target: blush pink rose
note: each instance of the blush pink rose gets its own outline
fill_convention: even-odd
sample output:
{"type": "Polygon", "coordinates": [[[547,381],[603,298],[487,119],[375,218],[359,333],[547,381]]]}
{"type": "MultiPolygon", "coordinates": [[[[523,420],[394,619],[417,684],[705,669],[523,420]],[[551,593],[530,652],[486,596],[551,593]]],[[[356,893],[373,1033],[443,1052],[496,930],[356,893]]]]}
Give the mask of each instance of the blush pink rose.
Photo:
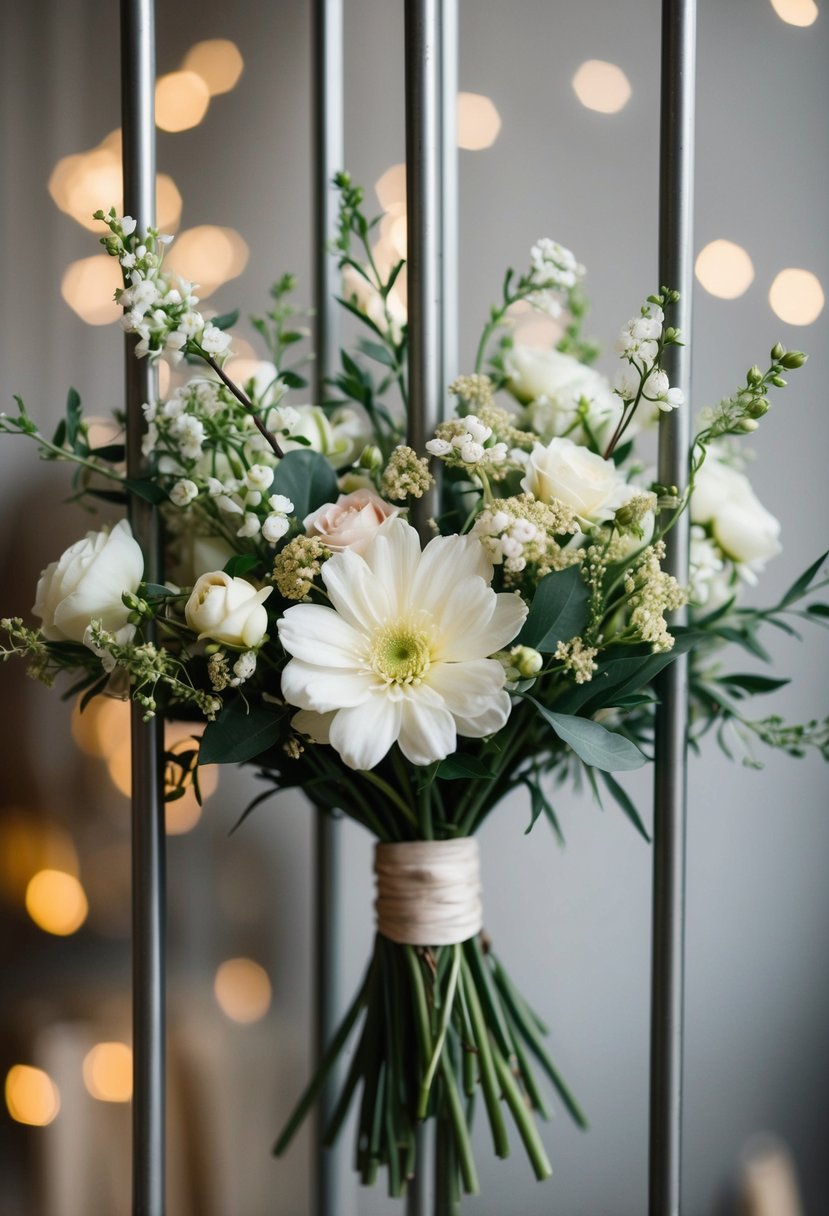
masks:
{"type": "Polygon", "coordinates": [[[371,490],[364,488],[338,497],[336,503],[324,504],[316,511],[307,516],[303,521],[307,536],[319,537],[329,549],[336,552],[350,549],[361,556],[378,529],[390,518],[399,514],[399,509],[386,502],[371,490]]]}

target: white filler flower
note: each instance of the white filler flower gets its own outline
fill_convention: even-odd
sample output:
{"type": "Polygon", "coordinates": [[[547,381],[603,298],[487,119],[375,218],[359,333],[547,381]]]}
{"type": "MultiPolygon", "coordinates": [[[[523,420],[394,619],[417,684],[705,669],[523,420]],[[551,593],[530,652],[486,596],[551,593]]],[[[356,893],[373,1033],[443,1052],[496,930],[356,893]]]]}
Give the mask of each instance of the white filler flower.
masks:
{"type": "Polygon", "coordinates": [[[494,592],[489,584],[492,567],[478,539],[470,537],[436,537],[421,551],[417,531],[397,517],[379,529],[362,557],[349,549],[333,555],[321,569],[332,607],[301,604],[287,609],[278,626],[282,644],[293,657],[283,672],[282,689],[285,700],[305,711],[296,725],[319,741],[329,741],[349,767],[364,771],[377,765],[396,741],[410,762],[423,766],[448,756],[457,746],[457,734],[481,738],[502,728],[511,710],[502,664],[488,657],[514,640],[528,611],[518,595],[494,592]]]}

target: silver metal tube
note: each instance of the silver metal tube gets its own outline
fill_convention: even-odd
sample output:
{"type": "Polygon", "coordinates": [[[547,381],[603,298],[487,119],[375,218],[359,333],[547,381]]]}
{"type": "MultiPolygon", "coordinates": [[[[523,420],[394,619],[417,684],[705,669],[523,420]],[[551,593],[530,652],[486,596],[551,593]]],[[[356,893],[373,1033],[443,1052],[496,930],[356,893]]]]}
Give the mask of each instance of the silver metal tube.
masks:
{"type": "MultiPolygon", "coordinates": [[[[681,1154],[683,1054],[683,997],[688,695],[687,657],[683,655],[663,673],[656,724],[655,758],[649,1189],[649,1216],[678,1216],[681,1209],[681,1154]]],[[[663,0],[661,112],[659,284],[679,290],[682,298],[670,322],[681,328],[686,345],[668,349],[665,365],[671,384],[683,388],[687,405],[663,416],[660,423],[658,476],[661,483],[684,487],[687,481],[690,434],[690,340],[693,273],[693,187],[696,0],[663,0]]],[[[685,586],[688,578],[689,527],[687,513],[669,535],[667,569],[685,586]]]]}
{"type": "MultiPolygon", "coordinates": [[[[145,724],[141,707],[133,701],[131,722],[132,766],[133,1043],[133,1216],[162,1216],[165,1209],[165,843],[163,785],[163,722],[159,717],[145,724]]],[[[139,230],[155,224],[155,131],[154,114],[155,58],[154,9],[152,0],[121,0],[121,50],[124,212],[136,218],[139,230]]],[[[133,479],[147,473],[140,443],[144,424],[141,405],[155,396],[155,377],[148,361],[134,358],[134,336],[126,338],[127,470],[133,479]]],[[[149,504],[133,495],[129,510],[131,526],[145,556],[145,579],[160,582],[160,547],[156,512],[149,504]]]]}
{"type": "MultiPolygon", "coordinates": [[[[338,195],[331,182],[335,174],[343,168],[343,23],[342,0],[315,0],[313,11],[313,87],[312,106],[315,154],[313,171],[314,225],[315,399],[320,402],[326,397],[325,380],[335,373],[339,342],[338,307],[334,298],[340,292],[337,259],[327,249],[337,230],[338,195]]],[[[327,812],[317,811],[315,822],[315,942],[314,1045],[317,1066],[336,1030],[339,988],[338,963],[342,946],[338,913],[341,827],[327,812]]],[[[323,1087],[317,1108],[312,1159],[315,1216],[335,1216],[341,1209],[338,1182],[339,1147],[326,1149],[323,1144],[324,1130],[335,1104],[336,1072],[323,1087]]]]}
{"type": "Polygon", "coordinates": [[[458,0],[441,0],[441,87],[440,108],[442,135],[441,216],[442,244],[441,254],[442,340],[443,351],[441,390],[444,395],[448,385],[460,374],[459,345],[458,158],[457,121],[458,71],[458,0]]]}
{"type": "MultiPolygon", "coordinates": [[[[441,180],[442,160],[442,127],[440,107],[442,66],[441,47],[441,5],[439,0],[405,0],[405,26],[406,159],[407,171],[409,389],[408,442],[421,455],[442,414],[444,360],[442,340],[441,180]]],[[[431,534],[427,521],[435,515],[437,495],[433,490],[414,502],[412,517],[424,540],[431,534]]]]}

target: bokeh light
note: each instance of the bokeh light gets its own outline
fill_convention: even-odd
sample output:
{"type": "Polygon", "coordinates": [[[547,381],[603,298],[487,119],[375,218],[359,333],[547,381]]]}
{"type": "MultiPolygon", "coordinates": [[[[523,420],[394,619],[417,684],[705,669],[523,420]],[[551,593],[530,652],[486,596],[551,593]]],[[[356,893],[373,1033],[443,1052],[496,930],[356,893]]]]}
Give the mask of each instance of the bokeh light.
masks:
{"type": "Polygon", "coordinates": [[[177,133],[197,126],[204,118],[210,102],[210,91],[202,76],[191,70],[172,72],[158,79],[155,92],[156,125],[164,131],[177,133]]]}
{"type": "Polygon", "coordinates": [[[52,1122],[60,1110],[60,1096],[57,1086],[47,1073],[40,1069],[28,1065],[16,1064],[8,1072],[5,1082],[5,1095],[6,1105],[11,1118],[20,1123],[32,1126],[45,1126],[52,1122]]]}
{"type": "Polygon", "coordinates": [[[580,102],[588,109],[607,114],[619,112],[627,104],[632,92],[631,85],[625,73],[618,65],[603,60],[588,60],[579,67],[572,80],[573,88],[580,102]]]}
{"type": "MultiPolygon", "coordinates": [[[[100,208],[114,207],[119,214],[123,211],[122,192],[121,132],[117,129],[108,134],[97,147],[85,152],[64,157],[58,162],[49,179],[49,192],[58,208],[88,230],[100,234],[103,229],[100,221],[93,219],[94,212],[100,208]]],[[[181,195],[173,179],[167,174],[158,174],[156,180],[156,206],[158,228],[167,233],[176,232],[180,222],[182,206],[181,195]]]]}
{"type": "Polygon", "coordinates": [[[85,892],[78,878],[73,875],[54,869],[42,869],[32,876],[26,888],[25,905],[28,913],[36,925],[44,931],[57,936],[67,936],[73,934],[83,925],[88,913],[88,904],[85,892]]]}
{"type": "Polygon", "coordinates": [[[384,172],[375,184],[375,190],[379,202],[384,211],[389,212],[394,211],[399,214],[401,209],[405,212],[406,202],[406,165],[398,163],[392,166],[384,172]]]}
{"type": "Polygon", "coordinates": [[[203,225],[183,231],[177,238],[165,260],[165,266],[181,277],[197,284],[199,299],[204,299],[224,283],[242,273],[249,259],[249,248],[238,232],[231,228],[208,225],[203,225]]]}
{"type": "Polygon", "coordinates": [[[819,15],[819,10],[813,0],[771,0],[772,7],[780,18],[785,22],[791,25],[801,27],[807,27],[813,24],[819,15]]]}
{"type": "Polygon", "coordinates": [[[228,92],[236,86],[244,68],[244,61],[240,51],[234,42],[226,39],[210,39],[195,44],[187,54],[182,63],[182,68],[200,76],[205,83],[211,96],[228,92]]]}
{"type": "Polygon", "coordinates": [[[775,277],[769,292],[769,302],[776,315],[784,322],[794,325],[807,325],[813,323],[824,309],[824,294],[820,281],[812,272],[801,268],[786,268],[775,277]]]}
{"type": "Polygon", "coordinates": [[[52,869],[78,876],[78,857],[72,838],[66,830],[57,824],[46,821],[32,811],[6,807],[0,820],[0,890],[8,902],[17,905],[22,904],[30,880],[39,870],[52,869]]]}
{"type": "Polygon", "coordinates": [[[254,1023],[264,1017],[270,1007],[272,990],[269,978],[263,967],[249,958],[240,957],[227,960],[218,967],[214,982],[215,997],[223,1013],[232,1020],[244,1024],[254,1023]]]}
{"type": "Polygon", "coordinates": [[[744,248],[730,240],[718,239],[706,245],[697,256],[695,264],[695,273],[698,281],[709,294],[724,299],[734,299],[744,294],[754,279],[754,269],[750,256],[744,248]]]}
{"type": "Polygon", "coordinates": [[[110,1102],[128,1102],[132,1096],[133,1062],[131,1048],[123,1042],[111,1041],[98,1043],[88,1052],[83,1061],[82,1070],[84,1084],[89,1094],[97,1100],[110,1102]]]}
{"type": "Polygon", "coordinates": [[[482,150],[491,146],[496,140],[501,129],[501,119],[493,100],[485,95],[460,91],[457,100],[457,131],[458,147],[467,150],[482,150]]]}
{"type": "Polygon", "coordinates": [[[61,281],[61,293],[64,300],[83,321],[94,326],[109,324],[118,320],[123,311],[113,298],[115,290],[123,285],[118,260],[104,253],[77,260],[68,266],[61,281]]]}

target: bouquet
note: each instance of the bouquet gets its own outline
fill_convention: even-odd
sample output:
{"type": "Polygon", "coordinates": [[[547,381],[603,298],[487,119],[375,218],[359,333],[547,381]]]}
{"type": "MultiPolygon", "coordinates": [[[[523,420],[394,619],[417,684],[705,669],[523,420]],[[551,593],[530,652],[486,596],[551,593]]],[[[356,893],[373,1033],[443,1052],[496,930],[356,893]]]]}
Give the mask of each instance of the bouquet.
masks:
{"type": "Polygon", "coordinates": [[[485,932],[475,832],[510,791],[527,791],[530,830],[542,816],[561,835],[551,795],[554,784],[586,782],[597,798],[608,795],[647,839],[643,819],[614,774],[646,764],[652,748],[656,676],[681,653],[689,654],[692,743],[711,728],[730,755],[737,742],[751,763],[757,742],[798,754],[829,748],[827,723],[792,724],[747,713],[745,700],[785,681],[723,670],[720,653],[727,642],[763,658],[758,632],[766,622],[790,630],[793,617],[825,623],[829,607],[803,598],[826,585],[817,562],[768,610],[739,606],[740,590],[779,549],[778,525],[751,489],[737,446],[769,410],[769,396],[806,357],[775,344],[766,370],[752,366],[740,388],[704,412],[689,454],[686,487],[658,485],[647,471],[646,434],[661,411],[689,408],[663,368],[664,352],[682,339],[669,317],[678,295],[667,287],[650,296],[619,334],[619,368],[612,383],[593,368],[597,348],[584,338],[583,268],[568,249],[539,239],[522,274],[509,271],[485,323],[473,367],[448,387],[445,416],[422,453],[406,445],[407,345],[403,260],[379,260],[360,191],[342,174],[338,249],[344,282],[341,303],[364,331],[317,403],[303,402],[302,318],[291,302],[295,281],[287,274],[274,286],[269,313],[253,321],[269,357],[240,381],[232,376],[232,316],[205,317],[192,284],[173,279],[164,269],[165,237],[113,212],[98,212],[105,248],[123,267],[123,327],[135,337],[135,357],[169,361],[177,378],[167,398],[145,403],[147,477],[128,479],[120,442],[95,447],[75,391],[54,437],[44,437],[19,398],[17,416],[0,416],[0,431],[31,436],[45,459],[73,462],[77,492],[90,502],[140,496],[158,504],[164,527],[167,582],[145,582],[143,556],[126,523],[90,532],[42,572],[33,610],[40,627],[5,618],[5,655],[24,655],[36,677],[50,683],[65,669],[78,676],[67,695],[131,695],[146,711],[194,721],[193,746],[168,756],[169,797],[196,786],[199,763],[251,764],[265,785],[241,818],[278,790],[298,786],[321,812],[348,815],[376,836],[377,936],[363,981],[306,1092],[275,1146],[282,1153],[352,1036],[356,1043],[325,1135],[334,1140],[353,1102],[360,1102],[355,1163],[366,1184],[385,1166],[390,1195],[400,1195],[417,1170],[417,1129],[435,1119],[439,1202],[447,1212],[478,1186],[469,1133],[473,1107],[482,1100],[497,1156],[507,1156],[511,1121],[540,1180],[552,1171],[536,1122],[549,1116],[549,1088],[580,1126],[586,1118],[546,1049],[545,1030],[485,932]],[[518,304],[559,318],[561,337],[550,350],[517,346],[511,321],[518,304]],[[662,569],[667,534],[686,510],[692,521],[692,573],[687,588],[662,569]],[[427,494],[435,504],[426,544],[407,518],[411,503],[427,494]],[[687,624],[671,625],[671,614],[687,604],[687,624]]]}

